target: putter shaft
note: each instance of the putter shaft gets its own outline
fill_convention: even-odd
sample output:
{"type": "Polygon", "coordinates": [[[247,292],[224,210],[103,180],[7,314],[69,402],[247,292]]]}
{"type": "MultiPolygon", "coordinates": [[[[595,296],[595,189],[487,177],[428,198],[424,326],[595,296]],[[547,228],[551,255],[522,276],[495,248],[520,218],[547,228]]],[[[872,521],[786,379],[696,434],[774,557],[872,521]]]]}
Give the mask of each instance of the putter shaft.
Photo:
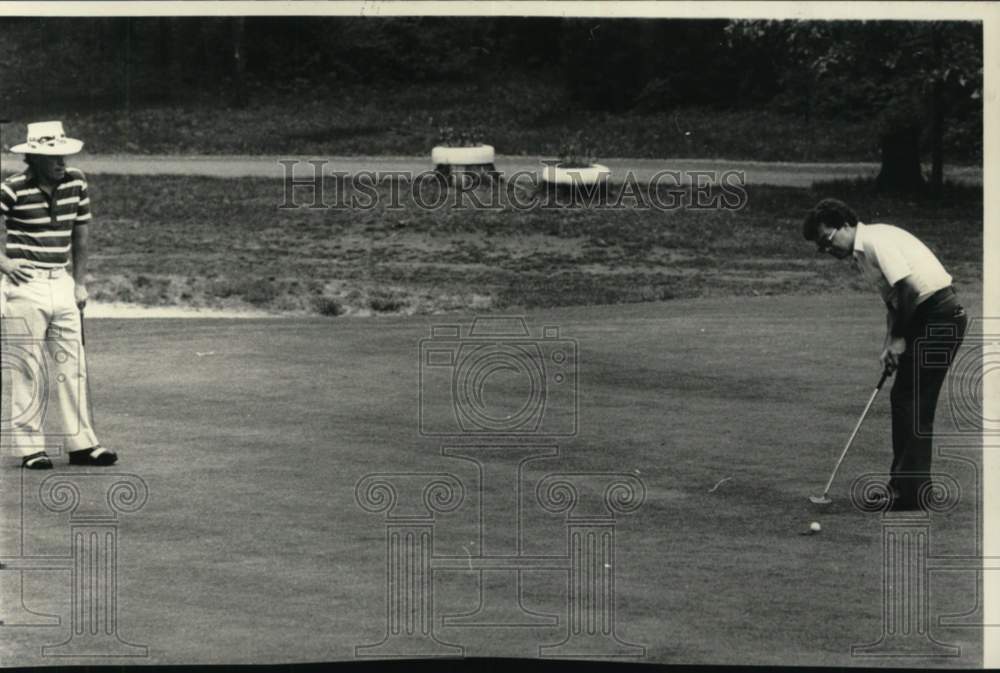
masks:
{"type": "Polygon", "coordinates": [[[824,502],[828,501],[827,495],[843,461],[878,394],[889,375],[889,371],[885,370],[870,397],[865,407],[843,449],[827,482],[822,495],[815,499],[811,498],[814,502],[824,502]]]}

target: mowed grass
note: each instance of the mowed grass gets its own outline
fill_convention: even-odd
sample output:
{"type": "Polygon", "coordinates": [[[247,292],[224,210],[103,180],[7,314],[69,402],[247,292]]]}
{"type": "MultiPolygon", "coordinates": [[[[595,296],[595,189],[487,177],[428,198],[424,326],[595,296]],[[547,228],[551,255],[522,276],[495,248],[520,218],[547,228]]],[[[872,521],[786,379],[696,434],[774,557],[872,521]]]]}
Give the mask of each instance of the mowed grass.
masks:
{"type": "MultiPolygon", "coordinates": [[[[325,185],[323,208],[279,208],[288,201],[283,182],[274,180],[103,175],[91,180],[96,217],[92,235],[91,293],[97,300],[210,307],[251,307],[276,312],[363,315],[377,313],[427,314],[468,309],[480,310],[639,302],[681,298],[805,293],[866,288],[856,274],[815,251],[801,236],[801,216],[823,195],[846,197],[866,221],[892,222],[913,231],[937,251],[960,285],[981,283],[982,203],[978,190],[954,189],[943,202],[881,197],[865,183],[835,183],[810,190],[763,187],[749,188],[742,209],[642,208],[634,197],[623,198],[615,208],[558,207],[514,209],[503,186],[498,208],[480,209],[475,202],[492,203],[487,188],[464,196],[431,182],[383,184],[367,195],[340,190],[332,179],[325,185]],[[332,207],[351,203],[358,196],[357,207],[332,207]]],[[[312,203],[310,191],[298,189],[293,196],[299,204],[312,203]]],[[[619,187],[612,187],[610,202],[618,203],[619,187]]],[[[692,203],[690,194],[680,193],[681,203],[692,203]]]]}
{"type": "MultiPolygon", "coordinates": [[[[542,511],[534,495],[541,478],[552,473],[625,473],[643,481],[646,499],[639,511],[615,517],[617,635],[646,649],[646,661],[691,664],[975,667],[981,658],[981,628],[938,625],[938,615],[971,612],[978,602],[972,573],[933,573],[928,596],[934,639],[962,647],[959,658],[853,658],[850,646],[877,641],[882,633],[882,520],[849,506],[848,487],[859,474],[886,472],[890,458],[887,394],[878,399],[832,490],[834,505],[817,512],[806,497],[820,490],[876,379],[882,317],[878,302],[865,295],[837,295],[720,298],[531,311],[526,318],[534,336],[547,324],[579,345],[579,426],[576,436],[530,442],[558,446],[558,455],[524,464],[520,491],[515,488],[519,454],[475,462],[442,456],[442,445],[485,442],[482,438],[433,438],[418,433],[420,343],[438,322],[469,324],[471,316],[235,321],[91,320],[87,332],[98,425],[103,441],[122,452],[117,471],[138,474],[149,484],[150,502],[138,513],[121,515],[118,577],[121,636],[151,648],[148,663],[260,663],[354,659],[356,646],[379,642],[385,636],[385,516],[360,509],[354,487],[368,473],[452,473],[465,485],[462,506],[436,518],[433,555],[465,557],[507,552],[520,529],[523,555],[566,555],[565,515],[542,511]],[[800,536],[813,519],[823,524],[821,535],[800,536]]],[[[442,625],[442,615],[474,611],[479,598],[477,574],[459,570],[434,573],[434,630],[439,640],[463,646],[465,656],[538,656],[538,645],[559,643],[566,635],[566,576],[559,572],[524,572],[523,607],[559,616],[559,626],[474,628],[442,625]]],[[[978,437],[940,438],[936,469],[959,482],[964,494],[956,510],[932,516],[930,550],[936,556],[977,554],[977,452],[978,437]]],[[[68,518],[30,505],[42,475],[27,474],[26,553],[65,554],[68,518]]],[[[35,610],[68,615],[68,575],[28,573],[26,601],[35,610]]],[[[39,646],[66,639],[68,620],[58,629],[13,629],[4,661],[41,664],[39,646]]],[[[0,470],[4,513],[15,511],[21,472],[8,457],[0,470]]],[[[488,384],[485,400],[491,409],[515,408],[523,388],[488,384]]],[[[955,434],[948,388],[939,407],[938,431],[955,434]]],[[[401,489],[398,515],[419,511],[420,491],[401,489]]],[[[584,482],[585,506],[601,499],[600,481],[584,482]]],[[[17,531],[6,515],[2,548],[9,549],[17,531]]],[[[423,391],[437,405],[448,402],[448,388],[423,391]]],[[[491,577],[499,592],[510,591],[511,577],[491,577]]],[[[977,316],[979,296],[962,297],[977,316]]]]}

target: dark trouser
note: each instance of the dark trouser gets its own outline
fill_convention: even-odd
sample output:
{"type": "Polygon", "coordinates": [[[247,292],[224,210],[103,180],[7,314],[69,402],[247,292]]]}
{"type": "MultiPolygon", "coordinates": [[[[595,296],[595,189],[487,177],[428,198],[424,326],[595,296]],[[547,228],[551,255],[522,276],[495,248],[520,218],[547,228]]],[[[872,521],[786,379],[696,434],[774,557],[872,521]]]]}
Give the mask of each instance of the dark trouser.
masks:
{"type": "Polygon", "coordinates": [[[918,306],[906,336],[906,350],[899,360],[891,395],[893,458],[889,485],[897,502],[904,505],[918,505],[921,489],[930,488],[932,460],[932,436],[935,412],[940,392],[948,370],[941,360],[950,364],[964,337],[968,319],[953,290],[947,288],[934,294],[918,306]],[[933,357],[920,357],[920,353],[933,353],[933,357]]]}

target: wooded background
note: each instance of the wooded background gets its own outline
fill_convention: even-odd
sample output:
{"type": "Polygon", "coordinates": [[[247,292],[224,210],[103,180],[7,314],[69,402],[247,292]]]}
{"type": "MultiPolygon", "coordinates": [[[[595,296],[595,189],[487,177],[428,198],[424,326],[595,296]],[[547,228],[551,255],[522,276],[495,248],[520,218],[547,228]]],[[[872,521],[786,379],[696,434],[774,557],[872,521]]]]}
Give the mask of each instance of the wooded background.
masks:
{"type": "Polygon", "coordinates": [[[811,119],[834,117],[869,121],[879,139],[883,169],[878,186],[893,191],[923,190],[927,186],[919,162],[931,161],[930,187],[940,189],[943,162],[976,163],[982,159],[982,29],[977,22],[804,22],[701,20],[631,20],[485,17],[469,18],[404,17],[394,18],[325,17],[113,18],[4,18],[0,24],[0,115],[15,119],[30,114],[44,101],[60,100],[83,109],[175,104],[205,98],[222,107],[245,108],[262,102],[308,96],[339,105],[338,89],[370,83],[433,87],[444,82],[468,82],[485,91],[511,77],[537,78],[560,88],[574,107],[611,113],[669,113],[692,105],[738,111],[765,107],[811,119]]]}

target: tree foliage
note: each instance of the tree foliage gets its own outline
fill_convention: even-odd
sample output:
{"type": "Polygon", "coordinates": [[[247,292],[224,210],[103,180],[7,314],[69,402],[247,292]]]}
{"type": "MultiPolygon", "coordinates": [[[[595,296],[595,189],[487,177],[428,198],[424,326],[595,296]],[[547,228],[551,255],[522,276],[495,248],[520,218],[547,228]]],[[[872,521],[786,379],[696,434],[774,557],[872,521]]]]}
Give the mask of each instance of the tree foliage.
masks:
{"type": "Polygon", "coordinates": [[[285,96],[342,103],[344,85],[384,85],[459,81],[473,83],[478,91],[490,91],[514,76],[550,82],[560,89],[552,98],[575,108],[620,114],[672,114],[684,108],[709,106],[734,110],[773,108],[810,118],[826,116],[871,121],[873,154],[885,132],[917,128],[918,152],[940,154],[941,147],[969,147],[963,157],[980,157],[982,120],[982,31],[979,22],[829,22],[481,17],[97,17],[93,18],[0,18],[0,104],[7,116],[18,116],[18,106],[55,100],[74,106],[172,104],[199,98],[241,106],[285,96]]]}
{"type": "Polygon", "coordinates": [[[780,21],[739,21],[728,24],[726,31],[731,48],[763,51],[768,55],[786,82],[793,82],[806,69],[822,89],[815,94],[823,103],[841,113],[852,109],[894,111],[900,114],[914,113],[913,97],[928,96],[934,81],[946,82],[949,96],[956,101],[978,101],[982,94],[982,25],[977,22],[856,21],[801,22],[780,21]]]}
{"type": "Polygon", "coordinates": [[[804,104],[806,113],[828,113],[871,118],[883,153],[883,170],[880,179],[886,188],[903,190],[920,187],[919,149],[929,147],[933,155],[935,188],[940,188],[943,135],[948,132],[944,119],[952,120],[951,131],[965,134],[965,142],[972,144],[981,152],[981,135],[968,129],[982,129],[982,23],[975,22],[862,21],[795,22],[785,21],[736,21],[726,27],[731,48],[766,52],[786,85],[792,86],[790,97],[804,104]]]}

